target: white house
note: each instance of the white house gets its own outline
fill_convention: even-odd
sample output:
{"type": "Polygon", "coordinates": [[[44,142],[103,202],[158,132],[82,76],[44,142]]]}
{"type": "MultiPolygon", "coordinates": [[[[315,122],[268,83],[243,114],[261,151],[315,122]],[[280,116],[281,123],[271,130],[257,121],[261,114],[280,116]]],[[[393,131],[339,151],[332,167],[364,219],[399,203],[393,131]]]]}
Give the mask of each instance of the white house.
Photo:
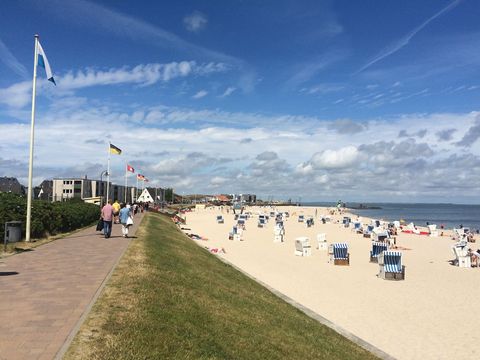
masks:
{"type": "Polygon", "coordinates": [[[154,203],[154,199],[150,193],[149,192],[147,188],[145,188],[141,194],[137,199],[137,202],[143,202],[154,203]]]}

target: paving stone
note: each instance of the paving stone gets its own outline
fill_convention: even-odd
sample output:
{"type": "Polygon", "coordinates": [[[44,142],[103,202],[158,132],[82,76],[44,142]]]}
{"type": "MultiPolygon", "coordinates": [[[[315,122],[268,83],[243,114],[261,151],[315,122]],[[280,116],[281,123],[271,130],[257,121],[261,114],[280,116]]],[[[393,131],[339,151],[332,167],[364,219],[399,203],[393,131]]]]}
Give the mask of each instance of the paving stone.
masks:
{"type": "MultiPolygon", "coordinates": [[[[95,231],[95,227],[88,228],[70,236],[38,247],[33,250],[3,259],[0,263],[0,272],[15,272],[19,274],[0,277],[0,332],[2,336],[0,343],[0,359],[16,360],[53,359],[86,311],[95,294],[132,239],[126,239],[121,236],[121,225],[114,225],[111,239],[106,240],[95,231]]],[[[130,230],[133,236],[144,214],[136,214],[135,225],[130,230]]]]}

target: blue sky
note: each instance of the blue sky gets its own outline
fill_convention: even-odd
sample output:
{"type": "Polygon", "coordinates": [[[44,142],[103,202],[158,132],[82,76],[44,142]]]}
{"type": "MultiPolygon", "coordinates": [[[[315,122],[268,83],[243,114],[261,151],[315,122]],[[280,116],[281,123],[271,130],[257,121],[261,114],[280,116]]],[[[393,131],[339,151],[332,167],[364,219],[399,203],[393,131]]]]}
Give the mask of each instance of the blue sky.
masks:
{"type": "Polygon", "coordinates": [[[45,178],[86,175],[96,179],[105,167],[105,150],[108,140],[124,150],[123,156],[112,159],[112,180],[121,183],[125,161],[144,173],[154,185],[173,187],[180,192],[226,193],[249,192],[265,196],[319,200],[381,201],[478,202],[480,115],[480,26],[478,22],[479,4],[473,0],[453,1],[263,1],[259,3],[239,1],[183,1],[179,3],[147,1],[4,1],[0,15],[0,132],[8,137],[0,146],[0,175],[18,177],[25,182],[27,171],[33,49],[33,34],[38,33],[59,86],[50,85],[39,73],[37,104],[35,184],[45,178]]]}

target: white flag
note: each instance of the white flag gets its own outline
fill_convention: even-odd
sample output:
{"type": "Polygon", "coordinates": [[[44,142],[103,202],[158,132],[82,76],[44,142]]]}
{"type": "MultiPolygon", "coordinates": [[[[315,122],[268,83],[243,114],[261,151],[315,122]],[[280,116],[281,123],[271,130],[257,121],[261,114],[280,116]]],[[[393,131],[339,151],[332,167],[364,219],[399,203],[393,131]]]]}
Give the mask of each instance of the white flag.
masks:
{"type": "Polygon", "coordinates": [[[38,65],[44,68],[46,72],[47,78],[50,81],[56,85],[48,60],[42,47],[39,41],[38,42],[38,65]]]}

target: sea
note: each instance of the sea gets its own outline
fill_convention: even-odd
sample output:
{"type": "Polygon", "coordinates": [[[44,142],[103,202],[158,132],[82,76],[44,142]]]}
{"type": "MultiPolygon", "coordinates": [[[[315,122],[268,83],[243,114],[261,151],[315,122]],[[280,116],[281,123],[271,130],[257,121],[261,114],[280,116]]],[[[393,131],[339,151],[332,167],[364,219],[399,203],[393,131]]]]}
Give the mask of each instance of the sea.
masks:
{"type": "MultiPolygon", "coordinates": [[[[452,229],[459,226],[468,227],[473,230],[480,230],[480,205],[446,204],[406,203],[362,203],[365,207],[374,207],[374,209],[354,209],[359,207],[360,203],[346,203],[346,207],[351,209],[351,213],[361,216],[388,221],[393,221],[403,219],[408,223],[412,222],[416,225],[421,226],[426,226],[426,223],[435,224],[439,227],[443,224],[446,229],[452,229]]],[[[302,206],[336,207],[336,203],[328,202],[302,202],[302,206]]]]}

